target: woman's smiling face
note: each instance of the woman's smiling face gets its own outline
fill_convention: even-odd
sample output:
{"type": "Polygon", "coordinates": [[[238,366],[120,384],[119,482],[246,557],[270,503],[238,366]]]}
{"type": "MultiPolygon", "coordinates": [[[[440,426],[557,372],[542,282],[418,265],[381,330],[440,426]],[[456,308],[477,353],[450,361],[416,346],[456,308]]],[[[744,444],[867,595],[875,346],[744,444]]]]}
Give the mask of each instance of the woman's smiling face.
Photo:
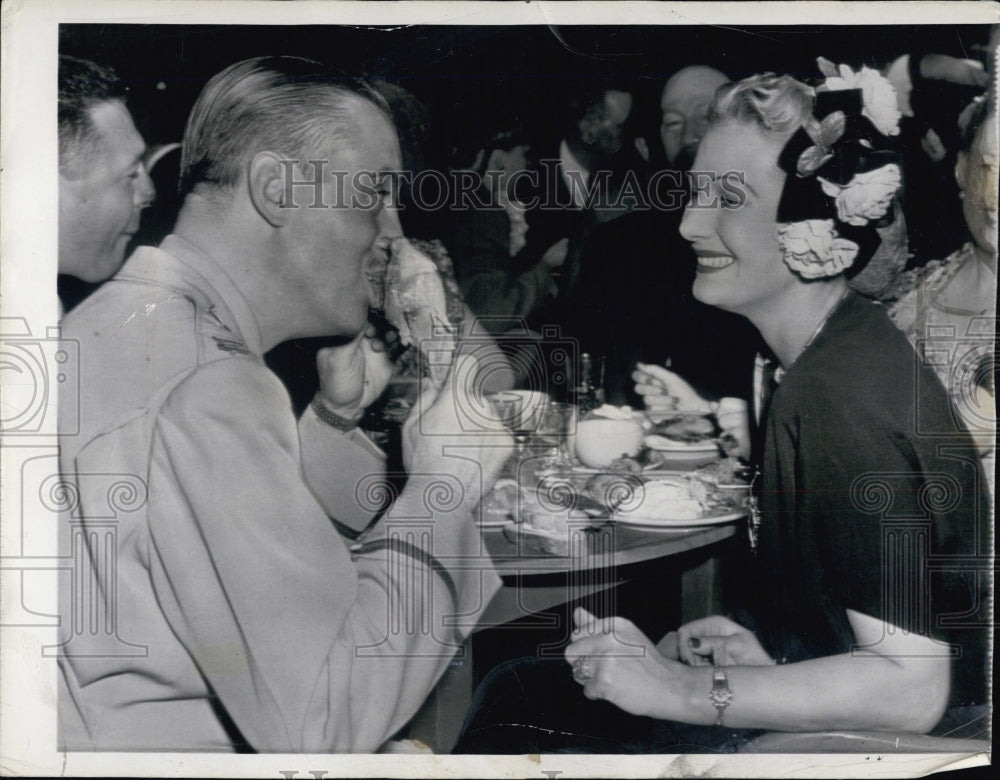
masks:
{"type": "Polygon", "coordinates": [[[766,135],[756,124],[728,120],[710,127],[699,147],[693,170],[714,176],[710,199],[713,205],[701,209],[694,200],[687,208],[680,227],[681,235],[692,244],[698,260],[693,292],[697,299],[707,304],[749,316],[781,297],[783,292],[803,282],[783,263],[776,235],[777,210],[785,179],[776,162],[785,139],[766,135]],[[734,174],[743,176],[744,198],[732,198],[734,174]],[[723,179],[729,180],[723,188],[723,179]]]}

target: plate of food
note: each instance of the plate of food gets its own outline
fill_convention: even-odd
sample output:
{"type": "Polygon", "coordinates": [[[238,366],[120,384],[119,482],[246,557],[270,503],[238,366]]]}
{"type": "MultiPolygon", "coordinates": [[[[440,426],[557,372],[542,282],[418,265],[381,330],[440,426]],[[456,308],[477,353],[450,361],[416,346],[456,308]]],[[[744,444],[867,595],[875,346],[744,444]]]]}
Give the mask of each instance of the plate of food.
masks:
{"type": "Polygon", "coordinates": [[[672,452],[718,451],[718,439],[721,432],[713,415],[706,414],[676,413],[671,415],[657,416],[653,429],[645,438],[646,446],[659,451],[672,452]]]}
{"type": "Polygon", "coordinates": [[[719,454],[718,446],[714,439],[700,442],[684,442],[675,440],[655,434],[645,436],[644,442],[647,447],[660,453],[710,453],[714,456],[719,454]]]}
{"type": "Polygon", "coordinates": [[[618,525],[650,529],[666,529],[687,528],[728,523],[741,518],[745,513],[738,498],[716,490],[711,485],[700,479],[685,476],[651,479],[645,482],[642,491],[632,500],[617,507],[612,517],[618,525]]]}
{"type": "Polygon", "coordinates": [[[491,491],[484,496],[474,513],[474,517],[477,526],[484,529],[493,528],[501,528],[514,520],[519,499],[517,482],[513,479],[507,478],[500,478],[496,483],[491,491]]]}
{"type": "Polygon", "coordinates": [[[736,458],[725,457],[695,471],[695,476],[708,482],[721,491],[740,491],[748,496],[753,476],[753,469],[743,464],[736,458]]]}
{"type": "Polygon", "coordinates": [[[504,526],[504,532],[509,540],[518,544],[522,552],[566,557],[587,554],[586,532],[609,523],[611,516],[610,510],[594,498],[578,480],[568,477],[545,477],[534,489],[521,489],[518,497],[517,522],[511,522],[504,526]]]}
{"type": "Polygon", "coordinates": [[[720,452],[717,446],[702,444],[679,445],[675,443],[666,444],[658,441],[655,436],[647,436],[646,446],[660,454],[663,459],[658,469],[663,470],[690,471],[711,463],[720,457],[720,452]]]}

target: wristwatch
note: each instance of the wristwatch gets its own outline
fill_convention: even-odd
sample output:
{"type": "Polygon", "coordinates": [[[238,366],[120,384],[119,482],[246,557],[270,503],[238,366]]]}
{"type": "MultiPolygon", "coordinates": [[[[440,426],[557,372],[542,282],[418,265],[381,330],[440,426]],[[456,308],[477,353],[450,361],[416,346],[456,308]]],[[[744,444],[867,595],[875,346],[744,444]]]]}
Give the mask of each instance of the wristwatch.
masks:
{"type": "Polygon", "coordinates": [[[728,678],[724,669],[716,665],[713,669],[712,688],[709,697],[713,703],[717,711],[718,715],[715,726],[721,726],[725,709],[729,706],[733,697],[733,692],[729,686],[728,678]]]}

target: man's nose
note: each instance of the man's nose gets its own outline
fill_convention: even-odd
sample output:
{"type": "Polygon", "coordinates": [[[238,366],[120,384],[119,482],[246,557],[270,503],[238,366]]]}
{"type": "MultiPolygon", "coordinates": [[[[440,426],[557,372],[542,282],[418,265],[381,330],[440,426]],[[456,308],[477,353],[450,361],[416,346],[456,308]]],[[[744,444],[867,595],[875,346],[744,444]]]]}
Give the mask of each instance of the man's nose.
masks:
{"type": "Polygon", "coordinates": [[[682,142],[684,147],[693,153],[697,150],[706,129],[706,121],[700,117],[692,117],[685,122],[682,142]]]}
{"type": "Polygon", "coordinates": [[[379,215],[378,223],[379,235],[384,236],[395,237],[403,235],[403,231],[400,223],[398,207],[394,205],[383,208],[379,215]]]}
{"type": "Polygon", "coordinates": [[[685,130],[682,141],[683,146],[691,152],[695,152],[701,140],[701,135],[698,128],[691,122],[685,123],[685,130]]]}

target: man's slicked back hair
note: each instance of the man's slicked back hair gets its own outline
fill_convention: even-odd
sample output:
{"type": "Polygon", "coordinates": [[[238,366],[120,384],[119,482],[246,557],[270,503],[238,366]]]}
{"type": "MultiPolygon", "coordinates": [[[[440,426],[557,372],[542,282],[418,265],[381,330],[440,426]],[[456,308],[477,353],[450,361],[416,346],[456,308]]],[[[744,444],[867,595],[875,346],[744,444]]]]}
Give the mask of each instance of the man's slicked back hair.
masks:
{"type": "Polygon", "coordinates": [[[233,64],[213,77],[203,89],[192,110],[184,133],[179,190],[182,198],[201,186],[224,190],[234,187],[255,155],[266,150],[297,160],[314,159],[317,154],[330,154],[356,130],[356,120],[349,104],[350,98],[362,98],[378,108],[391,123],[389,110],[383,97],[364,79],[346,75],[322,63],[298,57],[270,56],[249,59],[233,64]]]}
{"type": "Polygon", "coordinates": [[[70,179],[81,177],[97,151],[99,140],[90,117],[90,109],[103,103],[115,101],[124,103],[128,91],[112,68],[67,55],[60,55],[58,70],[58,114],[59,168],[62,175],[70,179]]]}

